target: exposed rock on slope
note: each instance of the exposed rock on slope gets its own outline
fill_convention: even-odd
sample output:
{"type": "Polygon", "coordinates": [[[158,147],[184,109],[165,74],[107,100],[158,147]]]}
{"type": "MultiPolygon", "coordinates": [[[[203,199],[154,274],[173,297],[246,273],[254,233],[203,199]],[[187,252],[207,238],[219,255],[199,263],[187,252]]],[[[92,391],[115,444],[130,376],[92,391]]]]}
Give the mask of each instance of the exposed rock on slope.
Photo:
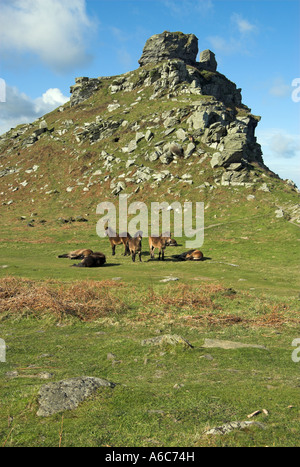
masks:
{"type": "Polygon", "coordinates": [[[165,31],[163,33],[151,36],[147,41],[144,47],[142,56],[139,61],[140,67],[150,63],[156,63],[168,59],[181,59],[186,63],[194,66],[198,52],[198,38],[193,34],[184,34],[180,32],[171,32],[165,31]]]}

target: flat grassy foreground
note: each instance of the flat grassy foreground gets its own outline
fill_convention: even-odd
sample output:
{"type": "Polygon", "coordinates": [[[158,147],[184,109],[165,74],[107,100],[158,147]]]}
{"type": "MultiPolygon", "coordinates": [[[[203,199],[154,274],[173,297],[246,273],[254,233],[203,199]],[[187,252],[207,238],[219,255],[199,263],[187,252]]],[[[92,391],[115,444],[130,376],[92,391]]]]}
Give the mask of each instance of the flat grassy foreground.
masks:
{"type": "Polygon", "coordinates": [[[207,260],[202,262],[175,262],[171,256],[186,250],[182,238],[177,248],[167,248],[165,262],[149,261],[147,239],[143,239],[143,262],[132,263],[131,258],[122,256],[123,246],[117,247],[116,256],[112,257],[109,242],[96,236],[93,219],[87,224],[75,223],[60,225],[50,221],[45,225],[38,223],[32,229],[16,218],[1,226],[0,301],[0,336],[6,343],[6,363],[0,363],[0,446],[110,446],[114,447],[291,446],[299,446],[299,364],[291,356],[300,354],[291,343],[300,337],[299,282],[299,227],[265,214],[253,217],[248,213],[246,223],[240,212],[228,220],[207,219],[204,245],[202,250],[207,260]],[[42,385],[79,376],[101,377],[115,383],[114,389],[102,388],[75,409],[44,418],[38,416],[38,392],[42,385]],[[107,266],[97,269],[72,268],[70,259],[58,259],[57,255],[82,247],[104,252],[107,257],[107,266]],[[179,346],[143,346],[141,340],[175,333],[190,342],[194,348],[179,346]],[[262,423],[264,427],[253,426],[224,435],[206,435],[209,429],[231,422],[248,420],[262,423]],[[251,348],[227,349],[202,347],[208,338],[258,345],[266,348],[251,348]],[[160,281],[170,276],[179,280],[165,283],[160,281]],[[258,410],[258,415],[247,418],[258,410]]]}
{"type": "Polygon", "coordinates": [[[217,282],[205,281],[157,283],[153,287],[116,280],[83,280],[68,282],[54,280],[42,281],[8,276],[0,280],[0,334],[7,344],[6,363],[0,363],[1,400],[0,405],[0,445],[5,446],[77,446],[149,447],[248,446],[299,446],[299,364],[292,360],[293,340],[299,336],[299,303],[297,298],[275,298],[249,291],[232,289],[217,282]],[[76,409],[43,418],[36,415],[38,408],[38,392],[41,386],[50,382],[79,376],[92,376],[104,378],[117,384],[114,389],[103,388],[76,409]],[[205,435],[206,430],[228,422],[253,420],[263,423],[264,428],[253,426],[242,431],[236,430],[226,435],[205,435]],[[177,334],[188,340],[194,348],[179,346],[142,346],[142,340],[166,334],[177,334]],[[219,348],[204,348],[203,343],[208,337],[264,346],[265,348],[246,348],[226,350],[219,348]],[[247,417],[257,410],[261,411],[251,419],[247,417]]]}

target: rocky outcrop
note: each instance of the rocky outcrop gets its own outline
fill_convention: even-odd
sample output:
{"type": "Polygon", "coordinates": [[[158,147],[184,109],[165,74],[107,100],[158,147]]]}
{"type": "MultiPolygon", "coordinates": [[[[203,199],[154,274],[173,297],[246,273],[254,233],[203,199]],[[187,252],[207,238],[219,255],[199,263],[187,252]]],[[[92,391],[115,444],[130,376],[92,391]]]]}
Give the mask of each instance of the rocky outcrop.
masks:
{"type": "MultiPolygon", "coordinates": [[[[138,80],[133,81],[129,73],[115,78],[110,86],[110,90],[112,94],[122,91],[129,92],[140,86],[153,86],[154,90],[153,99],[158,98],[164,91],[177,92],[181,85],[181,93],[213,96],[228,106],[241,106],[241,90],[223,75],[217,72],[217,63],[214,53],[207,49],[201,52],[199,62],[196,61],[198,50],[198,38],[193,34],[184,34],[180,32],[165,32],[149,37],[144,47],[139,63],[142,68],[138,80]],[[154,65],[151,69],[144,66],[150,64],[154,65]]],[[[75,79],[75,85],[70,88],[71,95],[70,103],[71,107],[79,104],[87,99],[103,85],[104,78],[93,78],[81,77],[75,79]]]]}
{"type": "Polygon", "coordinates": [[[195,64],[198,51],[198,38],[193,34],[184,34],[181,32],[173,32],[165,31],[165,32],[151,36],[147,41],[144,47],[142,55],[139,61],[138,61],[141,67],[150,63],[156,63],[170,59],[178,59],[182,60],[186,63],[191,65],[195,64]]]}
{"type": "Polygon", "coordinates": [[[252,115],[249,109],[244,110],[245,116],[239,117],[234,110],[230,110],[223,104],[213,99],[206,102],[199,102],[195,109],[187,119],[190,131],[199,136],[202,142],[212,149],[216,150],[211,160],[211,164],[212,168],[222,167],[226,168],[230,166],[234,170],[240,170],[250,162],[257,162],[263,165],[262,153],[260,145],[256,142],[255,129],[260,118],[252,115]]]}
{"type": "MultiPolygon", "coordinates": [[[[219,73],[193,67],[187,65],[184,61],[177,59],[173,59],[154,65],[151,70],[143,70],[143,82],[138,85],[153,86],[154,93],[151,99],[159,98],[165,92],[170,92],[174,95],[186,94],[189,95],[206,95],[214,97],[228,106],[237,106],[241,105],[242,98],[240,89],[232,82],[223,75],[219,73]]],[[[124,83],[117,90],[126,90],[124,83]]]]}
{"type": "Polygon", "coordinates": [[[115,131],[119,128],[122,122],[114,121],[104,120],[100,117],[97,117],[95,122],[88,123],[83,127],[78,127],[75,132],[75,138],[78,143],[83,142],[87,140],[92,144],[96,142],[109,137],[113,135],[115,131]]]}
{"type": "Polygon", "coordinates": [[[215,54],[208,49],[206,49],[200,53],[200,60],[199,64],[201,68],[206,69],[213,72],[217,70],[217,62],[215,58],[215,54]]]}
{"type": "Polygon", "coordinates": [[[217,63],[214,53],[208,49],[205,50],[200,53],[200,60],[198,63],[196,60],[198,52],[198,38],[193,34],[185,34],[181,32],[173,32],[165,31],[165,32],[151,36],[147,41],[144,47],[142,55],[138,63],[142,66],[152,63],[155,64],[167,60],[172,60],[177,59],[181,60],[186,64],[210,71],[215,72],[217,69],[217,63]]]}
{"type": "Polygon", "coordinates": [[[79,77],[75,79],[75,85],[70,87],[70,91],[71,95],[70,104],[71,107],[79,104],[90,97],[100,88],[101,84],[101,79],[93,78],[91,79],[87,77],[79,77]]]}

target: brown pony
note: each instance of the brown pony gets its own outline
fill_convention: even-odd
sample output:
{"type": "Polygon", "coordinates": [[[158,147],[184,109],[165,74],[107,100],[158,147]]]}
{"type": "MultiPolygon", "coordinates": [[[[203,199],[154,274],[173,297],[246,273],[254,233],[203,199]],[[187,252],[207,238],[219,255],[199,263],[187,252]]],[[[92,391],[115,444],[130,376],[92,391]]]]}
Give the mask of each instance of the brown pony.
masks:
{"type": "Polygon", "coordinates": [[[165,233],[159,236],[155,237],[153,237],[149,236],[149,241],[150,253],[151,259],[154,259],[154,252],[155,248],[159,248],[159,261],[161,256],[163,261],[164,259],[164,251],[166,247],[166,246],[170,245],[171,240],[172,241],[170,233],[165,233]]]}
{"type": "Polygon", "coordinates": [[[169,246],[178,246],[178,245],[175,239],[171,239],[168,245],[169,246]]]}
{"type": "Polygon", "coordinates": [[[199,250],[193,249],[194,250],[190,250],[179,255],[173,255],[172,257],[180,261],[189,261],[187,260],[194,261],[200,261],[204,259],[203,253],[199,250]]]}
{"type": "Polygon", "coordinates": [[[78,250],[72,251],[68,253],[64,254],[58,256],[58,258],[63,258],[78,259],[82,259],[92,254],[93,252],[92,250],[88,249],[80,249],[78,250]]]}
{"type": "Polygon", "coordinates": [[[125,256],[130,253],[128,245],[128,242],[131,237],[129,233],[128,232],[120,234],[120,235],[114,231],[109,227],[104,228],[106,232],[106,236],[108,236],[112,249],[112,254],[114,257],[115,253],[115,249],[117,245],[119,245],[123,244],[125,248],[124,255],[125,256]]]}
{"type": "Polygon", "coordinates": [[[128,245],[130,253],[132,257],[132,261],[135,262],[135,257],[137,253],[139,254],[139,258],[140,262],[142,261],[141,257],[142,247],[142,233],[143,232],[139,231],[134,235],[134,237],[129,239],[128,241],[128,245]]]}
{"type": "Polygon", "coordinates": [[[203,260],[203,253],[199,250],[191,250],[186,253],[185,261],[186,260],[198,261],[203,260]]]}
{"type": "Polygon", "coordinates": [[[106,258],[104,254],[99,252],[95,252],[87,256],[78,264],[74,264],[71,266],[76,267],[90,267],[88,268],[96,267],[100,267],[104,265],[106,261],[106,258]]]}

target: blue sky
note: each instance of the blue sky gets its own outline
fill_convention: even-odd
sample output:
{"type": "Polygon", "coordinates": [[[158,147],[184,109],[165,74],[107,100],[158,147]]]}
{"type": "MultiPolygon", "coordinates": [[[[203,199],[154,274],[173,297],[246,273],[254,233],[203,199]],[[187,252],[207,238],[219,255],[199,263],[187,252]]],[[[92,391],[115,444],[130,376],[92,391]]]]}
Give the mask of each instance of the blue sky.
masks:
{"type": "Polygon", "coordinates": [[[300,115],[300,37],[299,32],[300,0],[61,0],[0,0],[0,77],[6,82],[6,102],[2,102],[0,93],[0,134],[22,122],[30,122],[69,99],[69,89],[77,76],[95,77],[117,75],[137,68],[144,44],[150,36],[168,30],[195,34],[199,40],[199,51],[209,48],[216,54],[218,70],[242,88],[243,102],[251,108],[253,113],[262,117],[256,131],[258,141],[262,146],[265,163],[283,178],[293,179],[300,188],[300,115]]]}

